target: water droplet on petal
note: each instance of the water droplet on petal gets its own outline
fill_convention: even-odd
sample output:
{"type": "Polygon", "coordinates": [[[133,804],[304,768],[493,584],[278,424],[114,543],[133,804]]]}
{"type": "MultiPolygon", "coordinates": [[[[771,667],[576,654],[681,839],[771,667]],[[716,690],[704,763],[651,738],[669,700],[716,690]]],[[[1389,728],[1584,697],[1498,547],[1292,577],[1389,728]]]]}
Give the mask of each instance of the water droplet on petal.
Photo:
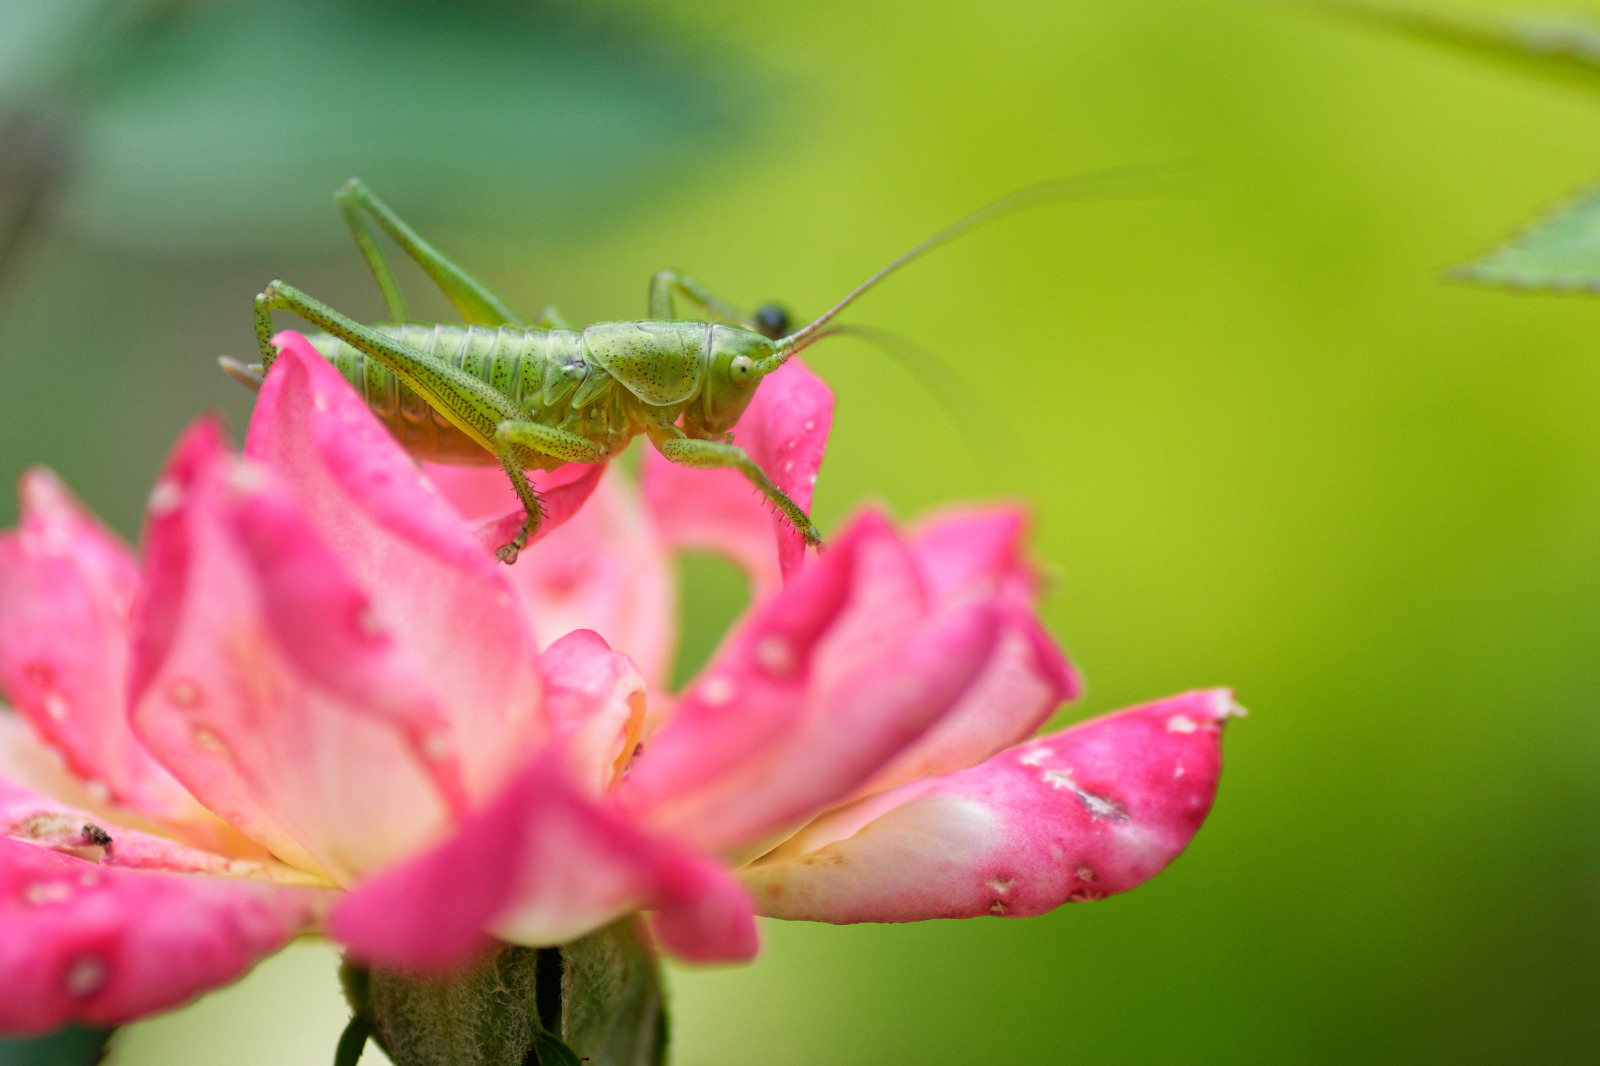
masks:
{"type": "Polygon", "coordinates": [[[152,516],[161,517],[178,509],[183,503],[184,493],[180,485],[170,480],[162,479],[155,484],[147,498],[147,510],[152,516]]]}
{"type": "Polygon", "coordinates": [[[357,614],[357,625],[362,635],[374,639],[382,637],[387,633],[387,629],[377,611],[369,605],[365,605],[357,614]]]}
{"type": "Polygon", "coordinates": [[[73,891],[71,884],[60,881],[48,881],[44,882],[36,882],[27,886],[23,893],[23,898],[28,904],[38,906],[62,902],[70,898],[73,891]]]}
{"type": "Polygon", "coordinates": [[[325,394],[319,391],[314,393],[312,398],[314,409],[320,413],[325,413],[328,409],[328,400],[325,394]]]}
{"type": "Polygon", "coordinates": [[[109,969],[104,959],[93,955],[83,955],[72,961],[67,969],[64,980],[66,990],[70,996],[80,999],[86,998],[98,991],[104,986],[109,975],[109,969]]]}
{"type": "Polygon", "coordinates": [[[699,695],[702,702],[713,707],[726,705],[735,695],[736,687],[733,681],[725,676],[717,676],[709,679],[699,687],[699,695]]]}
{"type": "Polygon", "coordinates": [[[49,692],[44,696],[43,705],[46,713],[51,720],[58,722],[63,722],[69,717],[71,709],[67,700],[59,692],[49,692]]]}
{"type": "Polygon", "coordinates": [[[217,754],[227,754],[227,747],[221,738],[208,726],[197,724],[191,729],[191,738],[196,745],[203,750],[217,754]]]}
{"type": "Polygon", "coordinates": [[[773,634],[758,639],[754,649],[756,662],[771,674],[780,675],[791,673],[796,666],[795,655],[791,645],[784,637],[773,634]]]}

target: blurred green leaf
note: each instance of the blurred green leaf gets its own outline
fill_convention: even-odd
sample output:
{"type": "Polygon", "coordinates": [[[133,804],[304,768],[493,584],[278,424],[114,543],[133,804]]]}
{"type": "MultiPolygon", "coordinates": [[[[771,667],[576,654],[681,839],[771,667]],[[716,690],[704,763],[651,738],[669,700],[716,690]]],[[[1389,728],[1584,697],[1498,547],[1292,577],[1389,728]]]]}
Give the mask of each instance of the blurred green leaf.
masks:
{"type": "Polygon", "coordinates": [[[97,1030],[74,1026],[69,1026],[57,1032],[43,1037],[19,1039],[0,1037],[0,1066],[89,1066],[100,1061],[114,1030],[97,1030]]]}
{"type": "Polygon", "coordinates": [[[1515,239],[1482,258],[1455,271],[1455,276],[1465,280],[1525,289],[1600,292],[1600,189],[1591,189],[1540,220],[1515,239]]]}
{"type": "Polygon", "coordinates": [[[1313,7],[1350,17],[1366,24],[1444,48],[1453,53],[1508,70],[1600,94],[1600,21],[1578,15],[1507,16],[1409,5],[1355,2],[1344,0],[1310,0],[1313,7]]]}
{"type": "Polygon", "coordinates": [[[84,115],[80,164],[61,217],[97,243],[206,253],[296,249],[343,240],[328,224],[330,195],[345,177],[360,175],[394,202],[431,204],[471,228],[496,232],[534,225],[541,234],[562,228],[563,221],[616,210],[617,203],[703,158],[707,138],[726,135],[753,96],[736,90],[737,64],[699,62],[646,21],[577,17],[560,5],[429,0],[290,0],[270,5],[233,1],[186,7],[125,58],[84,115]]]}

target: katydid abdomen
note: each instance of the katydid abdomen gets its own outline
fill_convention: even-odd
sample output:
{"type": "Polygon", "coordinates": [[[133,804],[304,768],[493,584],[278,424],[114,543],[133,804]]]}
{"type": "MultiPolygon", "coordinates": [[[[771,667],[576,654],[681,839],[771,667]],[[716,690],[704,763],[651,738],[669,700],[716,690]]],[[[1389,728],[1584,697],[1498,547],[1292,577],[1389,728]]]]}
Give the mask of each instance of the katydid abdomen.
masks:
{"type": "MultiPolygon", "coordinates": [[[[530,420],[582,435],[609,455],[617,454],[640,429],[636,400],[590,357],[581,332],[571,330],[408,323],[376,325],[372,329],[464,371],[518,404],[530,420]]],[[[497,456],[460,429],[376,359],[327,333],[307,335],[315,349],[339,370],[404,447],[418,459],[455,465],[498,465],[497,456]]],[[[530,451],[523,464],[534,469],[554,469],[562,460],[530,451]]]]}

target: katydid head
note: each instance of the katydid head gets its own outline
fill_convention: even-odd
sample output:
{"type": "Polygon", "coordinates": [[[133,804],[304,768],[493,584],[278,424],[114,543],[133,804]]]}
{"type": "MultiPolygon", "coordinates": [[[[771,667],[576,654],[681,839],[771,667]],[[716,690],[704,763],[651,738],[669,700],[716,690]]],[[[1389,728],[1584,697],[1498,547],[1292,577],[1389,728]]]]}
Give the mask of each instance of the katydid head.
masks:
{"type": "Polygon", "coordinates": [[[776,367],[774,342],[758,333],[739,327],[719,324],[712,327],[706,374],[700,392],[699,401],[685,411],[685,430],[696,436],[713,436],[730,431],[743,414],[765,374],[776,367]]]}

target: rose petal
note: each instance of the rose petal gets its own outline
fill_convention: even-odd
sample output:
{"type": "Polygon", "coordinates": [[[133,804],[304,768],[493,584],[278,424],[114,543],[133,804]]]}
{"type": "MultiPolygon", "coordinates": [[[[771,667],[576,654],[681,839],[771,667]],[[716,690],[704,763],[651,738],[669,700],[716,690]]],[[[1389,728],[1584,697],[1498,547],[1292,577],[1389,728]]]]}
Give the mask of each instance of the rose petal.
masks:
{"type": "Polygon", "coordinates": [[[999,619],[993,605],[977,600],[925,607],[909,552],[880,515],[868,512],[850,525],[826,554],[753,614],[658,732],[622,787],[622,794],[642,812],[650,825],[706,850],[751,845],[839,801],[952,708],[977,675],[994,644],[999,619]]]}
{"type": "MultiPolygon", "coordinates": [[[[672,465],[653,450],[646,450],[641,474],[649,504],[668,541],[675,547],[712,550],[726,554],[747,571],[758,599],[776,587],[779,571],[786,580],[798,570],[805,556],[805,541],[781,514],[773,512],[767,501],[738,473],[723,469],[694,469],[672,465]],[[760,532],[769,527],[776,531],[778,567],[773,568],[770,543],[760,532]]],[[[764,379],[734,431],[734,442],[743,447],[780,490],[809,513],[831,425],[834,399],[827,385],[796,357],[764,379]]]]}
{"type": "Polygon", "coordinates": [[[232,825],[294,866],[325,872],[341,882],[409,851],[442,829],[460,784],[445,760],[450,745],[429,743],[441,721],[404,648],[371,622],[371,606],[288,497],[263,470],[239,466],[211,437],[208,463],[190,435],[176,450],[180,460],[163,475],[163,499],[147,522],[148,592],[144,613],[161,623],[139,639],[142,689],[134,692],[134,730],[199,800],[232,825]]]}
{"type": "MultiPolygon", "coordinates": [[[[512,539],[525,521],[525,512],[501,467],[471,467],[426,463],[422,465],[428,477],[452,504],[463,520],[476,527],[474,533],[485,550],[492,553],[512,539]]],[[[526,475],[543,503],[543,519],[538,530],[528,543],[533,544],[558,528],[579,511],[597,486],[606,469],[606,464],[569,464],[552,471],[529,471],[526,475]]]]}
{"type": "Polygon", "coordinates": [[[508,577],[527,609],[540,646],[546,646],[573,630],[586,629],[604,634],[610,646],[633,660],[648,683],[658,690],[666,684],[675,644],[676,608],[670,563],[658,534],[645,514],[636,489],[624,470],[608,472],[582,511],[521,556],[508,577]]]}
{"type": "Polygon", "coordinates": [[[70,1022],[109,1027],[182,1003],[202,991],[233,980],[314,922],[325,897],[321,890],[278,886],[216,877],[111,869],[32,844],[0,838],[0,989],[0,1031],[19,1034],[45,1032],[70,1022]]]}
{"type": "Polygon", "coordinates": [[[921,780],[828,814],[744,871],[763,915],[839,923],[909,921],[994,914],[1017,917],[1043,913],[1065,902],[1095,899],[1132,888],[1160,871],[1183,850],[1210,810],[1220,770],[1220,736],[1225,719],[1240,712],[1225,689],[1190,693],[1098,718],[1009,750],[968,771],[921,780]]]}
{"type": "Polygon", "coordinates": [[[565,943],[632,909],[656,907],[665,944],[677,953],[699,960],[749,958],[756,950],[755,932],[748,901],[736,882],[718,868],[638,831],[609,809],[589,801],[564,776],[558,756],[552,754],[532,761],[500,798],[439,847],[358,887],[336,910],[329,925],[332,934],[364,961],[426,971],[441,971],[461,966],[490,945],[490,934],[511,942],[532,945],[565,943]]]}
{"type": "Polygon", "coordinates": [[[1080,687],[1076,676],[1050,636],[1030,613],[1003,608],[1000,635],[978,678],[950,711],[876,774],[856,794],[859,798],[932,773],[946,773],[974,766],[996,752],[1032,735],[1064,701],[1077,697],[1080,687]]]}
{"type": "Polygon", "coordinates": [[[359,586],[371,597],[373,618],[400,643],[451,724],[451,741],[473,796],[493,795],[543,735],[534,641],[502,567],[484,548],[343,378],[297,333],[279,334],[282,352],[261,390],[245,447],[246,456],[271,467],[294,492],[307,516],[359,586]]]}
{"type": "Polygon", "coordinates": [[[262,852],[233,855],[177,842],[160,833],[160,827],[117,811],[96,811],[60,801],[12,781],[0,780],[0,835],[91,860],[108,867],[247,876],[257,880],[304,884],[313,881],[306,874],[274,862],[262,852]]]}
{"type": "Polygon", "coordinates": [[[642,676],[629,657],[612,651],[603,638],[589,630],[577,630],[555,642],[539,658],[545,685],[546,710],[557,743],[565,750],[573,780],[594,795],[602,795],[619,778],[635,751],[642,730],[646,708],[646,686],[642,676]]]}
{"type": "Polygon", "coordinates": [[[86,510],[50,472],[36,468],[24,474],[20,486],[22,516],[19,530],[0,534],[0,687],[78,778],[123,804],[155,817],[196,818],[203,813],[172,777],[143,750],[127,726],[126,686],[129,616],[140,583],[132,554],[86,510]]]}

